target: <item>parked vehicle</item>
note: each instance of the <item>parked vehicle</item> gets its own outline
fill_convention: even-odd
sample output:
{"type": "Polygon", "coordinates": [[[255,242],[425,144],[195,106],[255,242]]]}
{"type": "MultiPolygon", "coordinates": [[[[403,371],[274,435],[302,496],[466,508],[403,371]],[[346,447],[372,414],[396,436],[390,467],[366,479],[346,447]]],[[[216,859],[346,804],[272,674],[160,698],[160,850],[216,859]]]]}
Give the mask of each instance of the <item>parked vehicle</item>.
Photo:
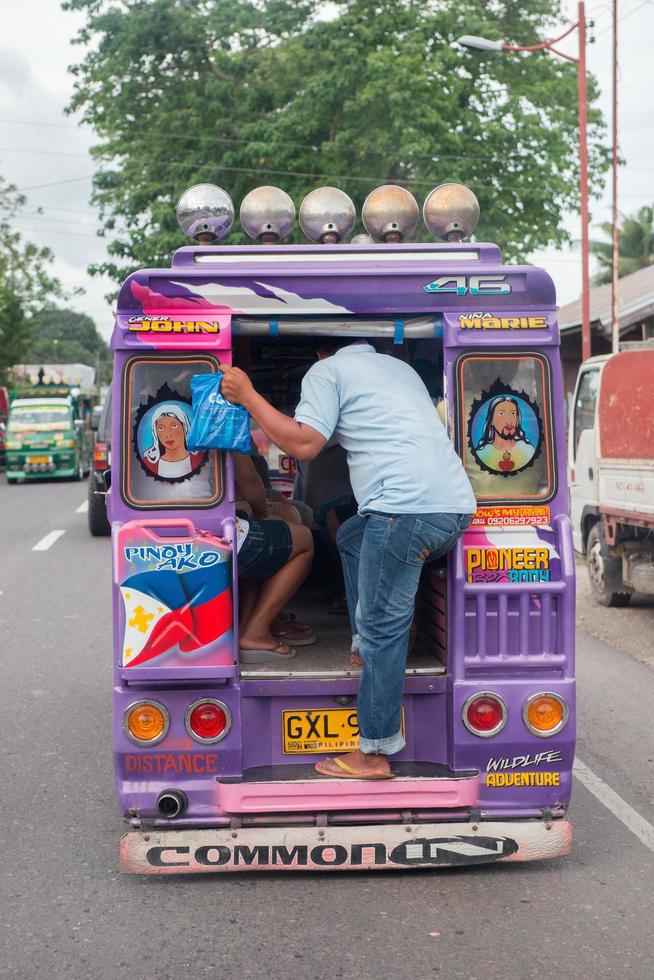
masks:
{"type": "MultiPolygon", "coordinates": [[[[154,874],[262,869],[288,870],[383,869],[529,860],[569,853],[573,828],[567,819],[575,741],[574,630],[574,561],[569,517],[562,384],[554,283],[544,270],[504,263],[496,244],[451,242],[430,244],[192,246],[178,250],[170,267],[130,274],[120,290],[114,331],[113,438],[108,514],[112,529],[114,624],[114,761],[120,813],[129,827],[121,842],[121,871],[154,874]],[[240,664],[238,630],[238,554],[231,454],[212,450],[167,458],[155,424],[165,414],[186,432],[193,419],[190,379],[234,362],[251,372],[259,389],[278,407],[291,412],[298,400],[300,382],[323,335],[365,339],[416,364],[444,395],[448,427],[477,495],[478,511],[453,553],[424,569],[417,598],[415,651],[407,661],[403,708],[407,745],[391,762],[396,778],[384,781],[321,778],[312,767],[320,758],[356,747],[358,670],[349,663],[349,625],[328,615],[324,593],[302,589],[292,610],[312,623],[320,640],[287,663],[240,664]]],[[[198,202],[191,217],[202,233],[218,227],[216,212],[198,202]]],[[[388,227],[401,235],[405,219],[389,194],[388,227]]],[[[279,213],[266,213],[266,190],[259,219],[265,232],[278,227],[279,213]]],[[[448,213],[459,236],[467,221],[453,205],[448,213]]]]}
{"type": "Polygon", "coordinates": [[[6,387],[0,385],[0,468],[5,467],[5,455],[6,449],[5,445],[6,439],[6,426],[9,408],[9,394],[6,387]]]}
{"type": "Polygon", "coordinates": [[[94,417],[91,422],[91,426],[95,429],[95,441],[93,449],[93,461],[88,483],[88,508],[87,515],[89,531],[94,536],[107,536],[111,531],[107,516],[106,497],[105,472],[109,469],[111,461],[111,388],[100,411],[94,411],[94,417]]]}
{"type": "Polygon", "coordinates": [[[83,479],[90,469],[93,439],[90,424],[92,394],[81,391],[76,385],[40,381],[36,384],[10,391],[10,404],[6,435],[6,477],[10,484],[34,479],[65,478],[83,479]]]}
{"type": "Polygon", "coordinates": [[[654,404],[651,399],[654,377],[654,343],[629,344],[618,353],[589,359],[581,367],[576,385],[572,423],[569,434],[569,458],[571,486],[571,514],[575,549],[586,557],[593,597],[599,604],[607,606],[626,606],[635,591],[654,596],[654,404]]]}

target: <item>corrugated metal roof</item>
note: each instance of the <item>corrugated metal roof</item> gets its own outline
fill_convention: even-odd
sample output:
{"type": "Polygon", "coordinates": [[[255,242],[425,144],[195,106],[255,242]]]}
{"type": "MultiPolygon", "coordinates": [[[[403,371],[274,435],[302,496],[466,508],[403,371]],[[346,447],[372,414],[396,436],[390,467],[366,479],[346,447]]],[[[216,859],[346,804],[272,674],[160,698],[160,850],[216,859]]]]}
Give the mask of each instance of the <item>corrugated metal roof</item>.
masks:
{"type": "MultiPolygon", "coordinates": [[[[623,330],[645,319],[654,315],[654,264],[619,279],[618,291],[618,312],[620,329],[623,330]]],[[[590,316],[591,324],[597,324],[602,331],[611,332],[611,284],[593,288],[590,292],[590,316]]],[[[580,327],[581,323],[581,298],[560,308],[558,316],[559,327],[562,331],[580,327]]]]}

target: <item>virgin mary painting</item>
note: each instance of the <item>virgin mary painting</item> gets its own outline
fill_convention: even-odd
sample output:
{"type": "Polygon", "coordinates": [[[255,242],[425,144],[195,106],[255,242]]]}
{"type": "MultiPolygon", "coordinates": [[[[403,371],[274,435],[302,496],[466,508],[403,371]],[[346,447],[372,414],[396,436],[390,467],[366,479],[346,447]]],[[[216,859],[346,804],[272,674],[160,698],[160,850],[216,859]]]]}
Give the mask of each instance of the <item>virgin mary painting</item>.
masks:
{"type": "Polygon", "coordinates": [[[199,471],[206,458],[206,451],[191,452],[188,447],[188,434],[190,429],[192,408],[178,401],[164,400],[148,410],[139,422],[137,442],[141,463],[147,474],[157,479],[169,482],[179,482],[192,476],[199,471]]]}

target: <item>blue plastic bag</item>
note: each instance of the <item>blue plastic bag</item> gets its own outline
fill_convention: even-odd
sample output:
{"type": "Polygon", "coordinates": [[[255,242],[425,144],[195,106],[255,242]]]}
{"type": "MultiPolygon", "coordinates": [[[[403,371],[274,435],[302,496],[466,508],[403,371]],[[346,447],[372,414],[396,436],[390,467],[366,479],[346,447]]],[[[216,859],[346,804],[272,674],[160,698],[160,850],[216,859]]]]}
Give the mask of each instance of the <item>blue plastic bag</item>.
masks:
{"type": "Polygon", "coordinates": [[[248,454],[251,450],[249,414],[242,406],[232,404],[225,400],[220,391],[222,373],[192,375],[190,382],[192,396],[193,418],[188,437],[188,446],[192,451],[218,449],[248,454]]]}

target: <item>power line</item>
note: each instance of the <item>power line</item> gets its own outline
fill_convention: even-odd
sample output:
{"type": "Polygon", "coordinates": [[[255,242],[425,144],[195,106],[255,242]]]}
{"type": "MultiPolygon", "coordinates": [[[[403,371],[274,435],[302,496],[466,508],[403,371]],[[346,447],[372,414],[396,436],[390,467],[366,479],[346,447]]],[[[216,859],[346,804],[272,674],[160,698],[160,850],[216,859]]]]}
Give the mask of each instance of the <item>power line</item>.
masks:
{"type": "Polygon", "coordinates": [[[89,179],[93,179],[94,175],[88,175],[83,177],[71,178],[42,184],[16,188],[17,192],[22,192],[54,186],[57,186],[73,182],[78,182],[89,179]]]}
{"type": "MultiPolygon", "coordinates": [[[[267,173],[279,176],[306,177],[318,179],[332,179],[346,181],[361,181],[365,182],[378,181],[385,182],[388,178],[384,176],[368,176],[316,173],[267,168],[261,166],[253,167],[236,167],[213,162],[201,165],[198,170],[203,171],[209,169],[240,173],[267,173]]],[[[0,152],[14,152],[38,155],[53,156],[85,156],[85,154],[51,154],[47,151],[33,150],[26,150],[0,147],[0,152]]],[[[442,174],[440,177],[426,178],[396,178],[401,185],[406,183],[432,185],[442,180],[442,174]]],[[[166,160],[161,162],[159,166],[175,168],[180,167],[191,170],[191,164],[187,161],[166,160]]],[[[36,185],[17,189],[23,191],[91,178],[87,177],[55,182],[51,184],[36,185]]],[[[633,172],[654,172],[654,168],[632,168],[628,167],[624,168],[633,172]]],[[[486,188],[497,188],[495,184],[474,183],[471,187],[486,188]]],[[[464,163],[466,158],[462,155],[455,157],[459,162],[464,163]]],[[[496,158],[486,157],[482,158],[499,162],[496,158]]],[[[532,159],[531,155],[516,159],[532,159]]],[[[624,196],[638,197],[642,195],[632,194],[624,196]]],[[[436,162],[440,158],[435,155],[432,159],[436,162]]],[[[475,159],[481,159],[475,154],[475,159]]]]}
{"type": "MultiPolygon", "coordinates": [[[[311,150],[316,153],[321,153],[320,148],[314,145],[297,143],[292,141],[260,140],[250,140],[230,138],[193,136],[166,134],[166,140],[200,141],[212,144],[223,143],[247,146],[258,146],[269,152],[281,147],[288,148],[294,147],[311,150]]],[[[75,153],[39,150],[10,147],[0,147],[0,152],[13,153],[22,153],[34,155],[87,158],[89,153],[75,153]]],[[[462,153],[416,155],[411,156],[411,161],[420,160],[462,160],[462,153]]],[[[497,156],[479,154],[475,151],[475,159],[491,161],[495,163],[499,162],[497,156]]],[[[518,160],[531,160],[533,154],[526,153],[512,157],[518,160]]],[[[381,151],[375,155],[382,156],[381,151]]],[[[45,125],[58,125],[56,124],[41,124],[45,125]]],[[[181,166],[186,164],[179,162],[181,166]]]]}
{"type": "Polygon", "coordinates": [[[72,129],[79,130],[79,126],[62,123],[56,123],[40,121],[17,120],[11,119],[0,119],[0,123],[14,125],[35,126],[39,126],[51,128],[62,128],[72,130],[72,129]]]}
{"type": "MultiPolygon", "coordinates": [[[[222,144],[249,146],[255,146],[271,151],[281,147],[307,149],[317,153],[321,152],[320,147],[315,145],[286,140],[264,139],[257,140],[211,136],[170,134],[166,133],[165,140],[181,140],[185,142],[199,142],[211,145],[222,144]]],[[[0,152],[31,153],[37,155],[87,157],[82,153],[52,153],[41,150],[25,150],[18,148],[0,147],[0,152]]],[[[453,160],[460,161],[464,156],[460,153],[437,153],[439,154],[416,155],[411,157],[411,161],[420,160],[453,160]]],[[[0,123],[34,126],[58,127],[70,130],[79,128],[61,123],[47,123],[0,119],[0,123]]],[[[484,160],[502,164],[505,160],[491,155],[477,153],[473,143],[472,151],[476,160],[484,160]]],[[[533,154],[526,153],[519,155],[514,155],[511,159],[522,160],[532,160],[533,154]]],[[[178,163],[178,165],[187,165],[182,162],[166,161],[166,163],[178,163]]],[[[374,177],[365,179],[387,179],[374,177]]]]}
{"type": "Polygon", "coordinates": [[[34,220],[62,224],[70,224],[79,227],[97,227],[97,222],[74,220],[57,217],[46,217],[36,212],[23,212],[16,213],[15,218],[21,220],[34,220]]]}
{"type": "MultiPolygon", "coordinates": [[[[651,4],[652,0],[644,0],[639,5],[629,12],[625,13],[619,20],[618,23],[622,23],[628,19],[639,11],[644,7],[651,4]]],[[[610,25],[601,31],[594,36],[598,37],[602,36],[610,30],[611,30],[611,25],[610,25]]]]}
{"type": "Polygon", "coordinates": [[[32,228],[22,228],[20,232],[41,235],[45,234],[49,235],[53,234],[78,237],[90,237],[95,239],[101,241],[101,237],[96,235],[87,233],[62,231],[55,229],[46,229],[40,228],[36,229],[32,228]]]}
{"type": "MultiPolygon", "coordinates": [[[[354,181],[367,183],[374,182],[386,182],[388,178],[384,176],[331,174],[327,173],[315,173],[263,167],[240,167],[224,165],[212,162],[204,164],[196,169],[195,173],[205,172],[209,170],[213,173],[220,171],[237,173],[264,174],[269,174],[277,176],[304,177],[319,180],[336,180],[346,182],[354,181]]],[[[432,187],[443,181],[443,174],[438,177],[414,178],[395,178],[398,184],[426,185],[432,187]]],[[[158,166],[167,167],[181,167],[187,170],[191,169],[189,162],[168,160],[163,162],[158,166]]],[[[475,182],[468,184],[473,189],[488,189],[499,190],[498,184],[475,182]]],[[[641,193],[622,196],[641,197],[641,193]]],[[[129,180],[129,174],[122,174],[123,179],[129,180]]],[[[76,178],[75,181],[90,178],[76,178]]],[[[21,190],[27,190],[35,188],[22,188],[21,190]]],[[[70,181],[62,181],[56,183],[65,183],[70,181]]],[[[52,185],[38,185],[43,187],[52,185]]],[[[465,162],[463,157],[460,162],[465,162]]]]}
{"type": "Polygon", "coordinates": [[[66,157],[74,157],[87,158],[89,154],[83,153],[76,153],[27,149],[7,147],[0,147],[0,152],[5,153],[18,153],[36,155],[66,157]]]}
{"type": "MultiPolygon", "coordinates": [[[[83,209],[70,208],[48,204],[44,204],[40,205],[33,205],[40,210],[57,211],[62,211],[77,214],[96,214],[96,211],[91,207],[83,209]]],[[[36,210],[34,213],[38,213],[36,210]]]]}
{"type": "MultiPolygon", "coordinates": [[[[182,140],[186,142],[200,142],[212,145],[219,144],[259,146],[269,150],[281,147],[292,147],[311,150],[316,153],[320,153],[320,147],[315,144],[300,143],[288,140],[277,141],[268,139],[246,139],[230,137],[207,136],[186,134],[166,134],[166,140],[182,140]]],[[[80,128],[61,123],[32,122],[23,120],[14,120],[0,119],[0,123],[31,126],[41,126],[62,128],[70,130],[80,128]]],[[[460,159],[461,154],[444,154],[415,156],[411,159],[460,159]]],[[[47,151],[33,151],[13,150],[7,147],[4,152],[30,152],[47,154],[47,151]]],[[[476,158],[496,161],[497,157],[475,154],[476,158]]],[[[530,160],[530,154],[524,154],[522,158],[530,160]]],[[[75,155],[81,156],[85,154],[56,154],[60,155],[75,155]]]]}

